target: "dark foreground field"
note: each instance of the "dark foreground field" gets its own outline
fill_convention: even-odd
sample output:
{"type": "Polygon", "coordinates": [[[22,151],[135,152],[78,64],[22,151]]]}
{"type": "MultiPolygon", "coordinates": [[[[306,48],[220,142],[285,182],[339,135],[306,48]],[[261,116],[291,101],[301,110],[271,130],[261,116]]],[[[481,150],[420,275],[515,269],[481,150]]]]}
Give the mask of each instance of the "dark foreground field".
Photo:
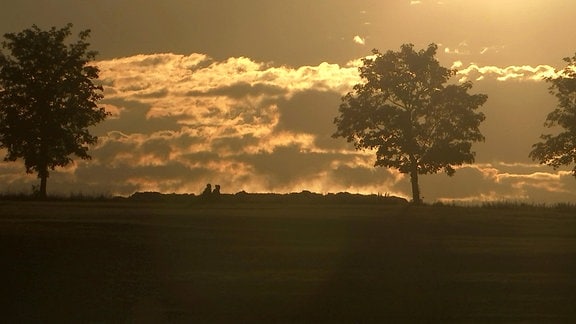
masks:
{"type": "Polygon", "coordinates": [[[576,322],[576,217],[573,210],[526,208],[484,209],[480,208],[349,205],[262,204],[210,205],[115,202],[0,202],[0,254],[2,261],[2,319],[8,322],[389,322],[576,322]]]}

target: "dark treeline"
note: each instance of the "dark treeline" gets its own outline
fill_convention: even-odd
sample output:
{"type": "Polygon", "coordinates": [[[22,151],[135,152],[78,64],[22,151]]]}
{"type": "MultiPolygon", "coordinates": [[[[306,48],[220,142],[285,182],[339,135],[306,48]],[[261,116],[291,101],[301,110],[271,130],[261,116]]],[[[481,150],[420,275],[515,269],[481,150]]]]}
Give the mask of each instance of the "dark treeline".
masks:
{"type": "Polygon", "coordinates": [[[368,204],[372,203],[385,204],[405,204],[409,202],[406,199],[394,196],[373,194],[369,195],[358,194],[354,194],[346,192],[322,194],[305,191],[297,193],[280,194],[276,193],[249,193],[242,191],[235,194],[213,194],[209,195],[203,194],[199,195],[191,194],[164,194],[157,192],[137,192],[127,198],[116,198],[119,199],[125,199],[129,201],[148,202],[172,202],[227,203],[323,203],[368,204]]]}

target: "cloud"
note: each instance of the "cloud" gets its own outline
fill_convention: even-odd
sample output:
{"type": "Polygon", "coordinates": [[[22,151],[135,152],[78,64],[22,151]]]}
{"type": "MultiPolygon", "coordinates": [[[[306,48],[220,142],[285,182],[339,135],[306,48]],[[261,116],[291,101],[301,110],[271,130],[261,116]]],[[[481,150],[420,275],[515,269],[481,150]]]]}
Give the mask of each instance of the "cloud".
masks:
{"type": "Polygon", "coordinates": [[[204,55],[194,54],[187,56],[168,54],[142,55],[100,62],[101,78],[105,86],[105,104],[114,108],[118,117],[95,127],[101,136],[100,144],[94,148],[92,166],[132,170],[125,173],[122,182],[131,185],[122,187],[118,194],[130,194],[121,190],[152,190],[155,178],[158,183],[156,190],[184,192],[195,192],[207,182],[219,182],[224,190],[283,191],[313,189],[327,192],[334,188],[332,179],[321,177],[343,150],[357,156],[343,141],[330,138],[334,130],[332,120],[336,115],[341,95],[358,82],[357,67],[325,63],[295,68],[269,65],[241,57],[216,62],[204,55]],[[170,175],[172,169],[189,170],[194,176],[183,175],[179,179],[161,179],[162,174],[170,175]],[[151,171],[149,175],[142,174],[143,170],[151,171]]]}
{"type": "Polygon", "coordinates": [[[519,201],[531,203],[538,202],[558,202],[573,201],[575,194],[576,182],[569,171],[551,171],[539,165],[525,165],[520,167],[516,166],[512,167],[508,164],[500,162],[493,163],[469,165],[458,168],[455,176],[451,179],[437,175],[423,177],[423,183],[427,186],[448,186],[452,188],[444,192],[444,196],[435,196],[437,200],[447,202],[474,203],[496,201],[519,201]]]}
{"type": "Polygon", "coordinates": [[[462,41],[457,44],[453,43],[447,46],[440,44],[439,46],[444,48],[443,53],[451,56],[474,57],[478,58],[487,57],[491,59],[497,59],[497,55],[506,47],[502,45],[474,46],[474,44],[470,44],[466,41],[462,41]]]}
{"type": "Polygon", "coordinates": [[[451,69],[457,69],[463,66],[463,62],[461,61],[454,61],[451,67],[451,69]]]}
{"type": "Polygon", "coordinates": [[[470,55],[471,51],[467,42],[466,41],[462,41],[457,45],[453,47],[448,47],[448,46],[444,48],[444,52],[445,54],[454,55],[470,55]]]}
{"type": "Polygon", "coordinates": [[[366,43],[366,39],[360,36],[356,35],[353,39],[354,43],[361,45],[365,45],[366,43]]]}
{"type": "MultiPolygon", "coordinates": [[[[374,151],[356,151],[344,140],[331,137],[342,96],[360,81],[358,74],[359,59],[344,65],[324,63],[312,66],[289,67],[260,62],[244,57],[215,60],[203,54],[154,54],[120,58],[98,62],[105,94],[102,104],[114,115],[92,129],[101,141],[90,150],[93,160],[81,161],[52,173],[49,182],[49,190],[54,193],[116,194],[129,195],[136,191],[199,193],[207,183],[221,184],[223,192],[262,191],[287,192],[306,190],[321,192],[388,193],[405,197],[410,197],[410,184],[407,177],[394,170],[374,167],[374,151]]],[[[481,128],[488,141],[474,146],[478,164],[459,168],[455,176],[433,175],[421,177],[421,186],[427,202],[439,199],[461,201],[516,198],[551,201],[576,199],[576,183],[568,173],[532,164],[526,156],[531,144],[536,141],[548,107],[554,104],[543,82],[516,82],[537,81],[555,70],[549,66],[482,66],[456,61],[452,67],[460,69],[458,77],[472,79],[485,78],[475,84],[474,92],[489,93],[489,101],[482,109],[488,118],[481,128]]],[[[0,192],[28,192],[37,182],[35,175],[26,175],[21,161],[16,163],[0,162],[0,192]]]]}
{"type": "MultiPolygon", "coordinates": [[[[471,62],[466,68],[459,69],[457,75],[461,76],[461,80],[464,81],[469,79],[474,80],[480,80],[488,77],[500,81],[508,81],[512,80],[521,81],[543,81],[545,78],[557,76],[558,74],[554,67],[547,65],[529,66],[531,65],[513,66],[502,67],[492,66],[480,66],[471,62]]],[[[462,67],[463,65],[461,61],[457,61],[453,67],[458,68],[462,67]]]]}
{"type": "Polygon", "coordinates": [[[470,55],[470,51],[468,49],[464,48],[453,48],[445,47],[444,49],[444,53],[448,54],[457,55],[470,55]]]}

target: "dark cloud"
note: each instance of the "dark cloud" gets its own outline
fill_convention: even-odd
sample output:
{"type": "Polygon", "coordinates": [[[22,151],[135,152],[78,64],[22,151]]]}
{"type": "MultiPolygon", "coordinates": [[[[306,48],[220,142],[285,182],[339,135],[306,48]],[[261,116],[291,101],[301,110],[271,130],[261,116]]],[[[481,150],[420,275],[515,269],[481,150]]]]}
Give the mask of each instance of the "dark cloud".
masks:
{"type": "Polygon", "coordinates": [[[156,99],[163,98],[167,97],[169,93],[168,89],[164,88],[153,92],[147,93],[143,93],[137,94],[136,93],[135,98],[144,99],[156,99]]]}
{"type": "Polygon", "coordinates": [[[496,184],[493,179],[487,179],[484,174],[477,169],[473,168],[463,168],[457,170],[454,176],[450,177],[443,173],[432,175],[421,175],[419,178],[420,182],[421,192],[424,197],[425,201],[434,201],[440,198],[447,198],[462,199],[472,197],[477,197],[481,199],[482,195],[488,195],[492,192],[496,192],[504,198],[510,191],[510,187],[496,184]]]}
{"type": "Polygon", "coordinates": [[[126,196],[140,189],[138,183],[128,181],[137,171],[124,167],[116,168],[92,163],[78,169],[74,177],[63,174],[53,172],[50,177],[48,183],[48,189],[51,194],[66,196],[72,194],[82,194],[90,196],[107,195],[122,195],[126,196]]]}
{"type": "Polygon", "coordinates": [[[334,133],[335,127],[332,121],[337,116],[341,95],[337,93],[317,91],[312,90],[298,93],[288,100],[281,100],[278,104],[280,114],[280,118],[278,126],[279,130],[289,130],[319,135],[328,135],[334,133]]]}
{"type": "Polygon", "coordinates": [[[172,150],[171,146],[169,141],[163,138],[155,138],[148,140],[141,145],[140,144],[139,151],[143,154],[149,154],[158,159],[164,161],[169,161],[172,150]]]}
{"type": "Polygon", "coordinates": [[[198,151],[200,152],[195,152],[184,154],[181,159],[185,161],[189,161],[191,163],[202,165],[206,165],[212,162],[217,162],[221,160],[221,158],[218,154],[218,153],[210,151],[198,151]]]}
{"type": "Polygon", "coordinates": [[[212,150],[215,152],[225,152],[229,154],[243,154],[245,147],[258,146],[259,139],[255,137],[251,134],[247,134],[239,137],[222,137],[212,140],[212,150]]]}
{"type": "Polygon", "coordinates": [[[336,131],[336,127],[333,121],[338,114],[338,108],[341,102],[341,94],[334,92],[312,90],[298,93],[291,98],[279,101],[278,105],[280,116],[279,122],[276,128],[280,131],[286,130],[301,133],[307,133],[315,136],[315,143],[319,148],[328,149],[342,149],[348,146],[343,139],[332,139],[332,134],[336,131]]]}
{"type": "Polygon", "coordinates": [[[435,201],[441,199],[447,201],[460,201],[474,203],[489,201],[510,201],[534,203],[548,202],[549,203],[573,201],[576,193],[576,182],[573,177],[566,172],[547,172],[543,167],[533,166],[527,166],[513,167],[500,164],[494,165],[483,165],[460,168],[452,178],[442,174],[420,176],[420,181],[422,193],[427,201],[435,201]]]}
{"type": "Polygon", "coordinates": [[[293,186],[297,186],[298,184],[307,182],[310,178],[318,176],[318,174],[330,170],[330,162],[334,160],[334,156],[330,154],[324,154],[307,152],[303,152],[299,146],[293,145],[275,148],[272,153],[263,152],[252,155],[241,156],[240,159],[249,163],[253,166],[256,173],[264,175],[266,177],[268,189],[272,190],[276,188],[281,188],[293,186]]]}
{"type": "Polygon", "coordinates": [[[570,174],[563,174],[558,181],[550,182],[549,186],[541,186],[542,182],[537,180],[529,184],[524,187],[525,193],[529,197],[531,202],[539,203],[544,202],[565,202],[574,203],[576,196],[576,179],[570,174]],[[555,190],[550,190],[552,188],[555,190]]]}
{"type": "MultiPolygon", "coordinates": [[[[133,142],[126,138],[127,139],[123,141],[117,140],[107,140],[105,143],[101,144],[97,147],[92,149],[89,154],[93,157],[94,161],[96,161],[104,165],[112,165],[115,161],[118,155],[122,153],[130,153],[134,152],[138,147],[138,143],[133,142]]],[[[122,134],[114,133],[119,136],[123,136],[122,134]]]]}
{"type": "Polygon", "coordinates": [[[92,164],[77,171],[77,177],[83,179],[82,185],[75,184],[76,187],[96,188],[100,187],[104,184],[108,184],[108,190],[102,191],[104,193],[108,192],[109,188],[114,188],[114,193],[125,195],[129,195],[136,191],[145,190],[172,192],[176,191],[180,188],[188,188],[189,183],[194,183],[200,179],[207,177],[210,171],[203,168],[189,168],[177,163],[169,163],[165,165],[155,166],[131,166],[130,168],[122,167],[112,167],[92,164]]]}
{"type": "Polygon", "coordinates": [[[98,125],[94,127],[96,133],[100,134],[104,134],[110,131],[119,131],[127,134],[138,133],[143,133],[147,134],[155,132],[169,130],[176,131],[181,129],[181,125],[179,125],[179,117],[173,117],[165,116],[158,118],[148,118],[147,115],[150,110],[150,105],[139,101],[118,99],[106,99],[101,102],[103,104],[111,104],[121,109],[119,118],[110,118],[98,125]]]}

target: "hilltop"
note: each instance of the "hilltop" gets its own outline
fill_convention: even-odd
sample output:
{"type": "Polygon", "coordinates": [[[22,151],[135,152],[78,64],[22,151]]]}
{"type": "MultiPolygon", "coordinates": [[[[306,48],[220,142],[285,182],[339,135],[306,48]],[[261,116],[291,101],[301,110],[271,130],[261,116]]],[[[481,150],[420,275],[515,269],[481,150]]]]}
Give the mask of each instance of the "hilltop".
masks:
{"type": "Polygon", "coordinates": [[[371,195],[354,194],[346,192],[322,194],[310,192],[306,190],[298,193],[278,194],[280,193],[249,193],[242,191],[235,194],[203,194],[199,195],[191,194],[165,194],[157,192],[137,192],[125,199],[132,201],[157,202],[203,202],[226,203],[304,203],[321,204],[325,203],[332,204],[383,204],[396,205],[409,203],[406,199],[397,196],[371,194],[371,195]]]}

